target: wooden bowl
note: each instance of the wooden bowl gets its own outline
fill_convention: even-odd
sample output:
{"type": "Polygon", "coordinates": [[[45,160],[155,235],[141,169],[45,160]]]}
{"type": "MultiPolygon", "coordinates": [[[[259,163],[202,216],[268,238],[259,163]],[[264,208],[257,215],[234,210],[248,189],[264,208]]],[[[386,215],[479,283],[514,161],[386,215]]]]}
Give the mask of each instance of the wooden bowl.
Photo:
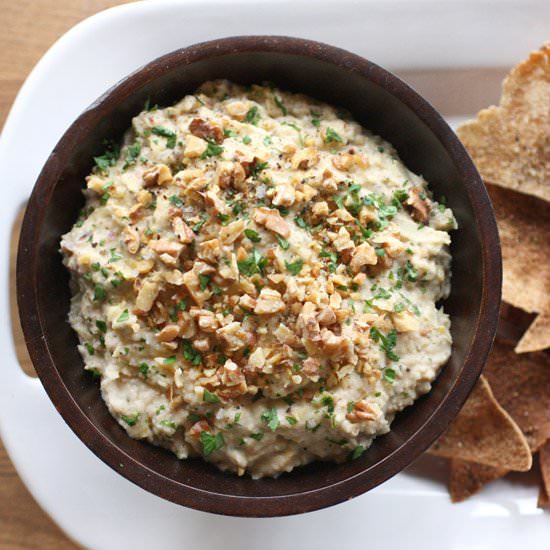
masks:
{"type": "Polygon", "coordinates": [[[431,105],[394,75],[357,55],[320,43],[288,37],[250,36],[211,41],[175,51],[152,62],[127,77],[99,98],[72,124],[52,152],[35,185],[23,223],[17,265],[17,296],[25,338],[35,368],[54,405],[78,437],[109,466],[144,489],[175,503],[210,512],[240,516],[279,516],[311,511],[342,502],[371,489],[403,469],[429,447],[458,412],[476,382],[491,347],[497,323],[500,298],[501,272],[499,241],[491,203],[475,167],[457,137],[431,105]],[[77,347],[77,338],[67,322],[70,296],[68,275],[59,252],[60,236],[71,228],[83,203],[84,178],[92,169],[93,157],[101,154],[105,138],[120,138],[147,101],[167,106],[194,90],[203,82],[221,77],[241,83],[258,83],[269,80],[286,89],[303,92],[331,104],[347,108],[362,125],[392,143],[407,166],[427,179],[436,198],[445,196],[458,221],[459,229],[452,234],[452,293],[444,305],[452,320],[453,351],[451,357],[430,392],[396,417],[389,434],[379,437],[361,458],[344,464],[314,463],[274,479],[255,480],[223,473],[201,459],[178,460],[173,454],[148,443],[131,439],[109,414],[96,383],[84,369],[77,347]]]}

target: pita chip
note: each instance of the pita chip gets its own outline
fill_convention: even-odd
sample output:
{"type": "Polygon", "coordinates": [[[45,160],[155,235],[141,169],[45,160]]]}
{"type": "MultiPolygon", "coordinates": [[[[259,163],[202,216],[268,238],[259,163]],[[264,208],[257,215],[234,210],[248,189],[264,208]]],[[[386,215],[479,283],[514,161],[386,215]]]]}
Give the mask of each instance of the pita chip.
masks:
{"type": "Polygon", "coordinates": [[[497,402],[486,379],[482,375],[461,411],[446,432],[433,446],[429,452],[434,455],[449,458],[455,458],[507,470],[526,471],[530,469],[532,464],[532,456],[526,440],[518,426],[510,416],[497,402]]]}
{"type": "Polygon", "coordinates": [[[539,351],[550,347],[550,271],[547,266],[550,255],[550,206],[542,200],[491,185],[487,185],[494,207],[500,234],[503,266],[503,280],[502,293],[504,301],[529,313],[540,313],[522,337],[515,349],[516,353],[539,351]]]}
{"type": "Polygon", "coordinates": [[[479,112],[477,118],[459,127],[457,133],[469,152],[482,176],[488,182],[550,201],[550,41],[512,70],[504,81],[499,106],[492,106],[479,112]]]}
{"type": "Polygon", "coordinates": [[[550,312],[544,312],[539,314],[522,337],[515,348],[516,353],[522,353],[539,351],[550,347],[550,312]]]}
{"type": "Polygon", "coordinates": [[[514,352],[513,344],[497,339],[483,372],[489,383],[496,399],[501,406],[507,411],[517,424],[525,436],[532,452],[537,452],[542,445],[550,438],[550,355],[544,352],[531,353],[519,355],[514,352]]]}
{"type": "Polygon", "coordinates": [[[539,463],[542,481],[538,502],[538,507],[546,507],[550,506],[550,441],[547,441],[543,447],[539,450],[539,463]]]}
{"type": "Polygon", "coordinates": [[[508,473],[508,470],[469,462],[458,459],[453,459],[450,463],[449,490],[452,502],[461,502],[476,493],[486,484],[497,479],[502,477],[508,473]]]}

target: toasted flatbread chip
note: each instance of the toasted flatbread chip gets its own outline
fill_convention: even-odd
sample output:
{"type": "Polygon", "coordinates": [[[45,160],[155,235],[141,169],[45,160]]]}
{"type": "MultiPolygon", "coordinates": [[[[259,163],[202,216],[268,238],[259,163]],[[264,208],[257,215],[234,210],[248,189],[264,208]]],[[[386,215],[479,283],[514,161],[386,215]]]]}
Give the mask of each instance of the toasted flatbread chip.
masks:
{"type": "Polygon", "coordinates": [[[458,135],[468,150],[482,176],[486,181],[550,201],[550,41],[538,51],[533,52],[528,59],[515,67],[504,80],[502,94],[499,106],[492,106],[479,112],[476,119],[466,123],[457,130],[458,135]]]}
{"type": "Polygon", "coordinates": [[[542,508],[546,508],[550,506],[550,498],[548,495],[544,486],[540,486],[539,493],[537,503],[537,507],[542,508]]]}
{"type": "Polygon", "coordinates": [[[482,376],[460,412],[444,435],[433,445],[429,452],[434,455],[449,458],[456,458],[507,470],[526,471],[530,469],[532,464],[532,456],[526,440],[519,427],[505,410],[497,402],[486,379],[482,376]]]}
{"type": "Polygon", "coordinates": [[[520,194],[491,185],[486,185],[494,207],[498,225],[501,244],[503,265],[503,276],[502,297],[505,302],[531,313],[535,312],[550,311],[550,271],[547,267],[550,256],[550,206],[539,199],[520,194]]]}
{"type": "MultiPolygon", "coordinates": [[[[502,407],[507,411],[519,426],[526,438],[532,453],[536,452],[550,439],[550,357],[544,352],[517,355],[513,349],[513,343],[497,339],[484,370],[484,375],[489,381],[493,394],[502,407]]],[[[458,459],[452,459],[450,468],[449,489],[453,502],[458,502],[477,492],[486,484],[507,474],[508,470],[504,468],[496,468],[486,465],[473,463],[458,459]]],[[[542,495],[543,501],[546,495],[542,495]]]]}
{"type": "Polygon", "coordinates": [[[550,313],[543,313],[539,314],[522,337],[515,348],[515,353],[523,353],[543,350],[550,347],[550,313]]]}
{"type": "Polygon", "coordinates": [[[497,339],[483,372],[489,383],[495,397],[501,406],[507,411],[517,424],[525,436],[532,452],[536,452],[550,437],[550,355],[544,352],[532,353],[519,355],[514,352],[513,344],[497,339]]]}
{"type": "Polygon", "coordinates": [[[542,483],[539,495],[538,504],[539,507],[548,507],[550,504],[550,441],[547,441],[543,447],[542,446],[539,452],[539,463],[542,483]]]}
{"type": "Polygon", "coordinates": [[[485,484],[502,477],[508,473],[508,470],[500,468],[494,468],[489,466],[473,463],[458,459],[453,459],[450,463],[449,490],[452,502],[461,502],[479,491],[485,484]]]}

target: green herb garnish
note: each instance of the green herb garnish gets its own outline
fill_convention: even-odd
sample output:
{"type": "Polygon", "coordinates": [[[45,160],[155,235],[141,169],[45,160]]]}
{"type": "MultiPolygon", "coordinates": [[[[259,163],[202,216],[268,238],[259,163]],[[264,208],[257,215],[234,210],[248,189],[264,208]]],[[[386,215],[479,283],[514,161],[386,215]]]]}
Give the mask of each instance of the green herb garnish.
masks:
{"type": "Polygon", "coordinates": [[[297,275],[301,270],[303,266],[304,261],[300,258],[290,263],[289,262],[285,260],[285,265],[287,270],[293,275],[297,275]]]}
{"type": "Polygon", "coordinates": [[[166,143],[167,148],[174,148],[176,144],[177,136],[175,132],[163,127],[159,126],[154,126],[151,130],[152,134],[160,136],[167,138],[166,143]]]}

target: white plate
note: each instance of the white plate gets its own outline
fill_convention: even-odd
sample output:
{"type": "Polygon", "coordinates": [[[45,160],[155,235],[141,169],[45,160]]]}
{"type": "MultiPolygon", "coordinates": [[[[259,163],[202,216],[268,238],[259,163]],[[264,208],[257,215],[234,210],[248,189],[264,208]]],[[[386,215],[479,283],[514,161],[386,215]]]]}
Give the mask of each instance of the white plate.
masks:
{"type": "MultiPolygon", "coordinates": [[[[550,517],[536,508],[536,487],[504,480],[495,483],[464,504],[450,505],[441,462],[425,458],[373,491],[354,500],[326,510],[295,517],[261,520],[220,517],[182,508],[152,496],[113,472],[93,455],[66,426],[49,401],[39,382],[24,375],[19,369],[8,327],[0,332],[3,355],[0,391],[0,434],[16,468],[34,497],[71,538],[90,549],[119,549],[223,548],[230,550],[301,548],[305,550],[422,548],[428,549],[516,549],[519,542],[530,549],[547,548],[546,538],[550,517]]],[[[182,2],[160,0],[118,7],[93,17],[76,26],[51,48],[29,77],[20,92],[0,138],[0,170],[3,189],[0,212],[4,238],[0,242],[4,265],[8,266],[10,229],[17,212],[27,197],[43,163],[65,128],[90,102],[127,73],[165,52],[199,41],[235,34],[286,34],[322,40],[355,51],[391,69],[510,66],[549,37],[550,2],[543,0],[490,0],[478,1],[438,0],[296,1],[275,2],[259,1],[189,0],[182,2]]],[[[4,319],[9,319],[8,269],[1,271],[0,306],[4,319]]]]}

